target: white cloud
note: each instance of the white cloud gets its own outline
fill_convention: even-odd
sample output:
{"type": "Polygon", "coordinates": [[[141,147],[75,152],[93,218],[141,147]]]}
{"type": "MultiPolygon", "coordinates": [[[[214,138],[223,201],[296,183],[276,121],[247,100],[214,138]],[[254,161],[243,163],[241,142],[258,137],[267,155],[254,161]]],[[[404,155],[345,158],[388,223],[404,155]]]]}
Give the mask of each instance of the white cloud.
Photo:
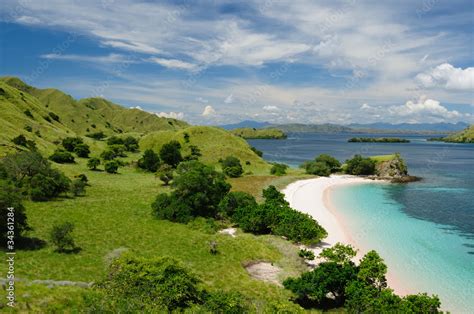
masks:
{"type": "Polygon", "coordinates": [[[234,99],[233,101],[233,95],[231,92],[231,94],[227,96],[224,100],[225,105],[226,104],[230,104],[233,103],[234,99]]]}
{"type": "Polygon", "coordinates": [[[215,115],[216,113],[215,109],[212,106],[208,105],[204,108],[204,109],[202,113],[202,116],[206,117],[215,115]]]}
{"type": "Polygon", "coordinates": [[[56,54],[53,53],[41,55],[41,58],[55,60],[78,61],[84,62],[105,63],[134,63],[137,61],[124,55],[116,54],[111,54],[103,56],[89,56],[85,55],[65,54],[56,54]]]}
{"type": "Polygon", "coordinates": [[[182,112],[168,112],[170,113],[163,112],[159,112],[161,113],[156,113],[157,116],[166,118],[170,118],[174,119],[181,120],[184,118],[184,113],[182,112]]]}
{"type": "Polygon", "coordinates": [[[139,52],[153,54],[157,54],[162,52],[158,49],[145,44],[131,41],[132,42],[127,42],[115,40],[108,40],[100,42],[104,45],[116,48],[118,48],[131,51],[139,52]]]}
{"type": "Polygon", "coordinates": [[[205,98],[199,96],[199,97],[196,98],[196,102],[197,101],[201,103],[206,103],[210,102],[206,99],[203,99],[205,98]]]}
{"type": "Polygon", "coordinates": [[[131,109],[137,109],[143,111],[144,111],[142,107],[137,105],[138,106],[133,106],[129,108],[131,109]]]}
{"type": "Polygon", "coordinates": [[[432,99],[430,99],[423,95],[416,102],[410,101],[412,100],[406,102],[405,105],[396,106],[392,106],[388,108],[389,113],[396,116],[405,117],[416,120],[420,120],[424,119],[427,120],[431,118],[444,119],[452,119],[461,118],[462,114],[455,110],[450,111],[445,107],[440,104],[440,102],[432,99]]]}
{"type": "Polygon", "coordinates": [[[447,63],[443,63],[432,69],[426,72],[418,74],[415,79],[423,86],[427,88],[431,88],[440,87],[453,90],[474,90],[474,67],[469,67],[464,69],[455,67],[447,63]]]}
{"type": "Polygon", "coordinates": [[[16,21],[22,24],[38,24],[42,22],[38,19],[34,17],[28,16],[21,16],[17,18],[16,21]]]}
{"type": "Polygon", "coordinates": [[[277,111],[280,109],[276,106],[271,105],[267,105],[263,107],[263,110],[268,111],[277,111]]]}
{"type": "Polygon", "coordinates": [[[192,70],[196,68],[195,64],[190,63],[175,59],[167,59],[155,57],[148,59],[151,61],[161,65],[162,66],[169,68],[173,68],[185,70],[192,70]]]}
{"type": "Polygon", "coordinates": [[[363,110],[367,110],[372,109],[372,107],[366,103],[365,103],[361,105],[360,109],[363,110]]]}

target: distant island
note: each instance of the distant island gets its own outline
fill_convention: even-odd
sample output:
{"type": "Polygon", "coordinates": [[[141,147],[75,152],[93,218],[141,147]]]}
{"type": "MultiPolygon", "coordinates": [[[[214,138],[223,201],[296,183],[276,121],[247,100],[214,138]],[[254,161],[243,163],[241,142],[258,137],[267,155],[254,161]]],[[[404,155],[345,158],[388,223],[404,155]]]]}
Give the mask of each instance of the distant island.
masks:
{"type": "Polygon", "coordinates": [[[353,137],[348,140],[348,142],[355,142],[374,143],[410,143],[410,140],[399,138],[389,138],[385,137],[381,138],[361,137],[353,137]]]}
{"type": "Polygon", "coordinates": [[[236,129],[230,131],[230,132],[235,135],[241,137],[245,139],[286,139],[287,135],[281,130],[276,128],[267,128],[263,129],[251,128],[238,128],[236,129]]]}
{"type": "Polygon", "coordinates": [[[465,129],[464,130],[451,135],[446,137],[429,138],[428,141],[437,141],[455,143],[474,143],[474,125],[471,125],[465,129]]]}

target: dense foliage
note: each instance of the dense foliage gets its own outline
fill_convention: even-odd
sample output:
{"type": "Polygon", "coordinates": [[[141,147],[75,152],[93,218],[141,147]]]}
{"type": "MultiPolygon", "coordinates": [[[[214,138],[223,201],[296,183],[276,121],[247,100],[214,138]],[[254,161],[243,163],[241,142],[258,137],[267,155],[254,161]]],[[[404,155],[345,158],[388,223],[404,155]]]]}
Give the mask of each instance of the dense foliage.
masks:
{"type": "Polygon", "coordinates": [[[116,160],[111,160],[104,163],[104,168],[107,173],[116,174],[118,171],[118,167],[119,169],[120,163],[116,160]]]}
{"type": "Polygon", "coordinates": [[[240,177],[243,173],[243,169],[239,159],[235,157],[231,156],[228,156],[220,162],[222,167],[223,172],[228,176],[233,178],[240,177]]]}
{"type": "Polygon", "coordinates": [[[183,162],[183,158],[181,154],[181,144],[177,141],[173,140],[163,145],[160,150],[159,155],[162,161],[167,164],[173,167],[174,169],[182,160],[183,162]]]}
{"type": "Polygon", "coordinates": [[[319,256],[326,260],[319,264],[314,270],[303,273],[299,278],[289,278],[283,282],[284,286],[295,294],[297,302],[307,308],[315,307],[328,309],[343,306],[351,313],[384,313],[388,312],[405,313],[438,313],[440,305],[438,297],[424,294],[410,295],[402,298],[393,293],[387,286],[385,277],[387,270],[382,258],[374,251],[368,252],[357,266],[352,260],[356,253],[352,247],[337,244],[333,247],[324,250],[319,256]]]}
{"type": "Polygon", "coordinates": [[[52,243],[56,248],[56,252],[64,252],[73,251],[76,247],[72,234],[75,225],[69,222],[65,222],[60,224],[54,225],[50,233],[50,239],[52,243]]]}
{"type": "Polygon", "coordinates": [[[78,137],[67,137],[63,139],[61,144],[65,150],[69,152],[73,152],[76,147],[81,144],[84,144],[82,138],[78,137]]]}
{"type": "Polygon", "coordinates": [[[410,143],[410,140],[399,138],[385,138],[387,137],[382,138],[362,137],[353,137],[348,140],[348,142],[359,142],[378,143],[410,143]]]}
{"type": "Polygon", "coordinates": [[[305,169],[306,173],[321,176],[328,176],[332,173],[336,172],[340,169],[341,165],[339,161],[333,157],[329,155],[325,154],[321,154],[311,161],[307,161],[300,166],[305,169]]]}
{"type": "Polygon", "coordinates": [[[92,170],[96,170],[97,168],[100,164],[101,163],[99,158],[93,157],[94,158],[90,158],[87,163],[87,167],[92,170]]]}
{"type": "Polygon", "coordinates": [[[346,161],[346,167],[345,169],[346,173],[354,175],[371,175],[375,174],[375,167],[376,163],[373,159],[369,158],[362,157],[361,155],[355,155],[353,158],[346,161]]]}
{"type": "Polygon", "coordinates": [[[187,222],[193,217],[199,216],[206,217],[215,217],[217,213],[219,204],[223,197],[227,194],[230,189],[230,185],[225,180],[224,176],[212,167],[203,164],[198,161],[183,162],[178,166],[174,180],[172,185],[174,189],[171,194],[160,194],[152,205],[153,210],[156,216],[161,219],[166,219],[179,222],[187,222]]]}
{"type": "Polygon", "coordinates": [[[158,169],[156,174],[159,178],[164,184],[165,185],[169,185],[169,182],[173,180],[174,176],[174,170],[171,166],[166,164],[162,164],[158,169]]]}
{"type": "Polygon", "coordinates": [[[138,160],[138,167],[147,171],[152,172],[156,172],[158,168],[160,165],[160,159],[157,153],[156,153],[151,149],[146,149],[142,157],[138,160]]]}
{"type": "Polygon", "coordinates": [[[270,171],[271,174],[274,175],[280,176],[285,175],[288,168],[288,165],[279,163],[274,163],[271,168],[270,171]]]}
{"type": "Polygon", "coordinates": [[[70,152],[63,150],[58,149],[51,155],[49,157],[50,160],[55,162],[58,163],[74,163],[75,161],[74,157],[70,152]]]}
{"type": "Polygon", "coordinates": [[[74,151],[78,157],[84,158],[88,158],[90,153],[90,149],[88,145],[86,144],[79,144],[75,146],[74,151]]]}
{"type": "Polygon", "coordinates": [[[230,192],[223,198],[219,204],[219,212],[223,217],[230,218],[235,214],[235,212],[238,208],[249,207],[256,207],[257,203],[254,197],[250,194],[243,192],[238,191],[234,192],[230,192]]]}
{"type": "Polygon", "coordinates": [[[27,217],[25,213],[25,209],[22,203],[22,198],[21,191],[11,183],[4,179],[0,179],[0,214],[2,221],[0,224],[0,237],[1,241],[0,248],[6,245],[7,236],[20,237],[24,231],[30,230],[30,228],[27,222],[27,217]],[[14,219],[10,219],[11,225],[7,224],[9,217],[14,219]]]}

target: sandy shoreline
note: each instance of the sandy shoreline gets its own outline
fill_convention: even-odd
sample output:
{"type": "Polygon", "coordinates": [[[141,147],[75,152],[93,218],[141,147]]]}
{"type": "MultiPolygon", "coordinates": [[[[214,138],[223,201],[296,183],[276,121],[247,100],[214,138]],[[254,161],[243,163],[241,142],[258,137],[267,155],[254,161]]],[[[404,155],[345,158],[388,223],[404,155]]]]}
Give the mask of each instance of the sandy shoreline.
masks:
{"type": "MultiPolygon", "coordinates": [[[[324,248],[332,246],[338,242],[345,244],[350,244],[359,250],[355,260],[359,260],[366,252],[362,250],[353,239],[349,231],[345,226],[343,217],[338,214],[336,209],[331,202],[331,192],[334,187],[342,185],[371,183],[375,182],[372,180],[353,176],[343,175],[333,175],[330,177],[322,177],[311,179],[297,181],[287,186],[282,192],[292,208],[310,215],[324,227],[329,235],[322,241],[321,245],[311,248],[317,256],[324,248]]],[[[403,295],[407,293],[397,281],[393,275],[389,273],[387,276],[388,284],[397,293],[403,295]]]]}

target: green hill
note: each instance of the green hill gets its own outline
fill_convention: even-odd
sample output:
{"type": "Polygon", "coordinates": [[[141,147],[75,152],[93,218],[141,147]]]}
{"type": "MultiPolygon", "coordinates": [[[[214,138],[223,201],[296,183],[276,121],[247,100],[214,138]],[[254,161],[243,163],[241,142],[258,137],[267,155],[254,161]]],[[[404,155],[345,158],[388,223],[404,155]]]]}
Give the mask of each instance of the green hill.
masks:
{"type": "Polygon", "coordinates": [[[255,174],[268,174],[270,169],[270,165],[252,151],[250,146],[245,140],[234,135],[223,129],[215,127],[197,126],[192,126],[185,129],[179,130],[175,132],[167,131],[153,132],[143,137],[140,142],[140,147],[142,150],[150,148],[158,152],[162,145],[172,140],[176,140],[180,142],[183,147],[184,155],[188,154],[190,145],[194,145],[198,147],[203,155],[200,160],[205,163],[219,166],[219,159],[223,159],[228,156],[234,156],[240,159],[245,172],[251,172],[255,174]],[[189,134],[189,143],[185,142],[185,134],[189,134]]]}
{"type": "Polygon", "coordinates": [[[444,140],[448,142],[465,143],[474,143],[474,125],[470,125],[469,127],[462,131],[456,133],[445,138],[444,140]]]}
{"type": "Polygon", "coordinates": [[[246,139],[283,139],[287,138],[287,136],[282,130],[275,128],[262,129],[250,128],[239,128],[229,131],[233,134],[246,139]]]}

